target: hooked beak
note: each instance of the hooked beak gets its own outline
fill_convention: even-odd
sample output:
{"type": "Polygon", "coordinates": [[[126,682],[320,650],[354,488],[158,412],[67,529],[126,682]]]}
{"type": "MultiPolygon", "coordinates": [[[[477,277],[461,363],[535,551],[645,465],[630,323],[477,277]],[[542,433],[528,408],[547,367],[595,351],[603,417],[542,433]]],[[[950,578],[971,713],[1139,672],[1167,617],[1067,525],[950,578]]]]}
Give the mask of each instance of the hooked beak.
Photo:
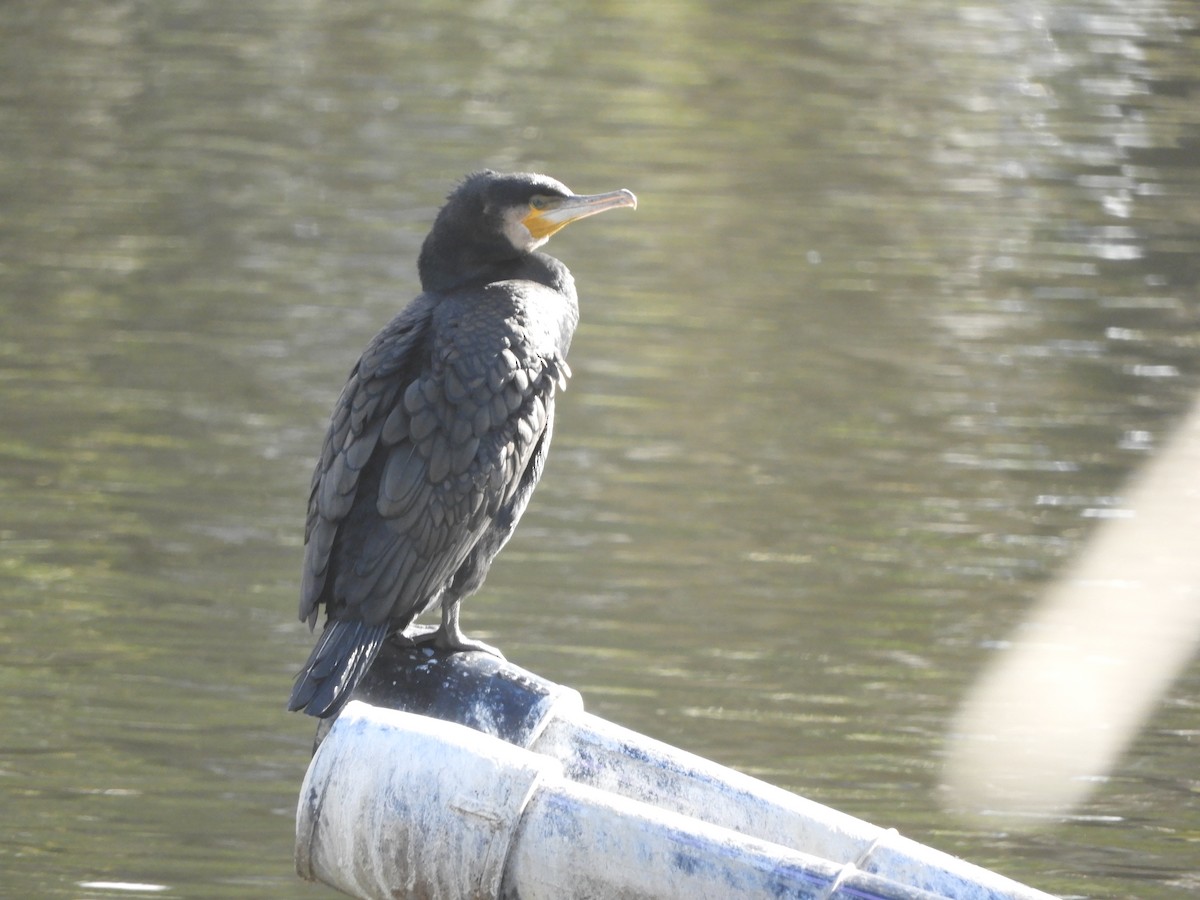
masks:
{"type": "Polygon", "coordinates": [[[566,197],[552,197],[536,198],[531,204],[530,212],[522,219],[522,223],[536,240],[547,238],[571,222],[615,208],[627,207],[636,209],[637,199],[631,191],[622,189],[617,191],[591,195],[574,195],[566,197]]]}

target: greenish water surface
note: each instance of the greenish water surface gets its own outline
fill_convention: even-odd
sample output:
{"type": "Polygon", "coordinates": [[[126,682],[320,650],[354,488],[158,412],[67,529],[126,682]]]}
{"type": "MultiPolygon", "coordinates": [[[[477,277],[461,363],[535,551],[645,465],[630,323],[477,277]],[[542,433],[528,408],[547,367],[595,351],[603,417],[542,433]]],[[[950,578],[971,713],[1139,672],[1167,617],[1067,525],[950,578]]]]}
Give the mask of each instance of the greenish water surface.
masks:
{"type": "Polygon", "coordinates": [[[282,706],[312,639],[295,617],[307,483],[330,406],[364,342],[416,292],[415,254],[442,196],[476,167],[544,170],[582,192],[631,188],[640,209],[575,225],[550,244],[578,278],[583,314],[548,471],[518,534],[462,614],[467,632],[501,646],[512,661],[582,691],[589,710],[1064,897],[1172,899],[1200,891],[1199,668],[1186,671],[1087,806],[1030,834],[955,818],[939,781],[948,725],[973,679],[1191,403],[1200,384],[1197,332],[1200,230],[1200,15],[1189,0],[1022,2],[509,3],[18,0],[0,5],[0,544],[0,895],[22,898],[152,896],[242,898],[319,896],[292,874],[292,817],[314,727],[282,706]]]}

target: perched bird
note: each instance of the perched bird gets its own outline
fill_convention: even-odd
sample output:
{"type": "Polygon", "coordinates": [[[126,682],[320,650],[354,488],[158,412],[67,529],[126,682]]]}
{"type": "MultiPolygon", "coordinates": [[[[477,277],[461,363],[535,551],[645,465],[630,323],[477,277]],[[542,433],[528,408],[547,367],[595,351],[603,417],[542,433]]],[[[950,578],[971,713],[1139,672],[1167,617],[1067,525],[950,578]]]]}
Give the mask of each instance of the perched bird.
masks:
{"type": "Polygon", "coordinates": [[[441,603],[441,623],[431,640],[443,649],[499,651],[464,636],[459,627],[459,603],[481,586],[493,559],[511,536],[543,471],[552,434],[556,391],[564,388],[570,372],[565,359],[578,318],[577,294],[568,268],[536,249],[571,221],[614,208],[636,206],[636,196],[625,190],[581,197],[547,175],[483,172],[468,176],[447,199],[423,245],[418,264],[422,292],[369,343],[337,401],[310,490],[299,616],[313,628],[323,605],[327,615],[324,629],[293,688],[288,708],[327,718],[339,711],[389,635],[405,631],[418,616],[441,603]]]}

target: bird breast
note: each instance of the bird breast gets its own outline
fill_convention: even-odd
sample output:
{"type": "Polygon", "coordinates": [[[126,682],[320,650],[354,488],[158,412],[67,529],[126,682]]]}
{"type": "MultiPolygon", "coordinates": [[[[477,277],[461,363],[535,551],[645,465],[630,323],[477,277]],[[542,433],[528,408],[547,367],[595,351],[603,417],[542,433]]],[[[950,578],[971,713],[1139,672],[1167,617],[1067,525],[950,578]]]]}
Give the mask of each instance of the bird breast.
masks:
{"type": "Polygon", "coordinates": [[[564,388],[570,373],[561,349],[562,315],[549,302],[556,298],[561,309],[564,297],[539,286],[539,290],[476,292],[471,303],[452,303],[436,313],[429,367],[408,384],[383,423],[379,441],[390,449],[377,504],[383,518],[405,520],[419,508],[453,506],[445,511],[450,519],[474,519],[477,514],[493,515],[514,493],[552,416],[554,391],[564,388]]]}

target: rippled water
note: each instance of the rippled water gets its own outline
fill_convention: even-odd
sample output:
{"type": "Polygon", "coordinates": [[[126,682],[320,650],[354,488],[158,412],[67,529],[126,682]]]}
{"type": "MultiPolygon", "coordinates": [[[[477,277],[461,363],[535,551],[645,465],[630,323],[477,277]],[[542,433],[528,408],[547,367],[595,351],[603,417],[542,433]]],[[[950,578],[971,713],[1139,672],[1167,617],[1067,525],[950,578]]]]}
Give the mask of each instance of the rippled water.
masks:
{"type": "Polygon", "coordinates": [[[936,3],[532,4],[135,2],[22,3],[0,6],[0,598],[6,610],[0,638],[0,894],[17,897],[123,896],[107,883],[161,887],[156,896],[281,897],[314,893],[291,874],[292,815],[313,726],[281,708],[311,639],[294,618],[306,484],[328,410],[362,344],[415,292],[415,253],[440,199],[462,173],[483,166],[545,170],[581,191],[634,189],[640,210],[575,225],[551,245],[578,278],[584,315],[548,472],[518,535],[464,611],[464,626],[538,673],[581,689],[591,710],[1063,896],[1184,897],[1197,890],[1197,667],[1186,672],[1086,809],[1027,835],[956,820],[938,786],[945,730],[970,682],[1101,517],[1121,504],[1121,484],[1158,446],[1196,392],[1200,206],[1200,18],[1190,2],[936,3]]]}

